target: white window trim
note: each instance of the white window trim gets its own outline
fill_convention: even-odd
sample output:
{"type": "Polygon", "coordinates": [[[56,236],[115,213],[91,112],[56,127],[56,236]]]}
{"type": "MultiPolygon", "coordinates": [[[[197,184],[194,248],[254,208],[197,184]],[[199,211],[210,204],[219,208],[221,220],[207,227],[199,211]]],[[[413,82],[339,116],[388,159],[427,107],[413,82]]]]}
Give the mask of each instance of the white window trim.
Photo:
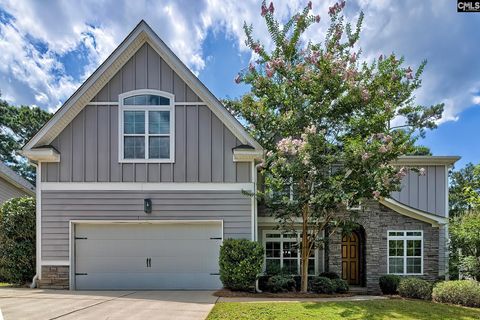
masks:
{"type": "MultiPolygon", "coordinates": [[[[119,111],[118,109],[119,130],[118,134],[119,140],[119,163],[175,163],[175,108],[174,95],[170,93],[162,91],[149,89],[141,89],[139,90],[135,90],[123,93],[119,95],[119,111]],[[148,121],[149,111],[170,111],[170,157],[167,159],[148,159],[149,148],[148,144],[149,140],[148,125],[148,121]],[[145,111],[145,134],[140,135],[145,137],[145,159],[124,159],[124,124],[123,119],[124,111],[145,111]],[[169,105],[156,106],[146,105],[147,106],[140,105],[124,106],[124,99],[128,97],[143,94],[148,94],[162,96],[169,99],[170,103],[169,105]]],[[[154,134],[153,136],[162,136],[160,135],[154,134]]],[[[127,136],[135,136],[134,134],[130,135],[127,136]]]]}
{"type": "MultiPolygon", "coordinates": [[[[266,262],[267,258],[266,253],[266,242],[279,242],[280,244],[281,255],[279,259],[281,268],[283,267],[283,240],[284,240],[282,235],[280,238],[266,238],[267,233],[270,234],[280,234],[291,233],[289,232],[283,232],[280,230],[263,230],[262,237],[263,246],[264,250],[264,262],[263,271],[266,272],[266,262]]],[[[319,250],[314,248],[314,256],[313,258],[315,261],[314,275],[319,275],[319,263],[318,258],[319,250]]],[[[297,267],[299,272],[298,275],[300,275],[301,267],[301,252],[299,248],[298,252],[297,263],[297,267]]],[[[296,242],[300,244],[301,238],[300,231],[297,231],[297,235],[296,242]]],[[[287,241],[290,242],[295,242],[293,241],[287,241]]],[[[289,239],[294,239],[293,237],[289,239]]],[[[313,274],[308,274],[311,275],[313,274]]]]}
{"type": "Polygon", "coordinates": [[[401,275],[408,276],[420,276],[424,274],[424,235],[423,230],[387,230],[387,274],[401,275]],[[389,240],[404,240],[404,251],[403,255],[404,263],[403,267],[404,267],[403,273],[390,273],[389,264],[390,257],[389,252],[389,240]],[[407,240],[421,240],[421,273],[407,273],[407,240]],[[390,232],[404,232],[404,236],[390,236],[390,232]],[[406,233],[408,232],[419,232],[422,234],[419,236],[407,236],[406,233]]]}

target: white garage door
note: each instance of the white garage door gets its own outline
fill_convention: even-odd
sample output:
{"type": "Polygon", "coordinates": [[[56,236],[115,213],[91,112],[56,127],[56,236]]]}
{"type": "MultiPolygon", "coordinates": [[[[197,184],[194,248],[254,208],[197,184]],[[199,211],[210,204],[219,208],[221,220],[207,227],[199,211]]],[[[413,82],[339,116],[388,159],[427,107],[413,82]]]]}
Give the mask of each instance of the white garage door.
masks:
{"type": "Polygon", "coordinates": [[[75,224],[75,288],[79,290],[127,290],[134,289],[141,290],[184,289],[199,290],[220,288],[218,258],[222,235],[222,227],[220,222],[165,223],[111,224],[75,224]]]}

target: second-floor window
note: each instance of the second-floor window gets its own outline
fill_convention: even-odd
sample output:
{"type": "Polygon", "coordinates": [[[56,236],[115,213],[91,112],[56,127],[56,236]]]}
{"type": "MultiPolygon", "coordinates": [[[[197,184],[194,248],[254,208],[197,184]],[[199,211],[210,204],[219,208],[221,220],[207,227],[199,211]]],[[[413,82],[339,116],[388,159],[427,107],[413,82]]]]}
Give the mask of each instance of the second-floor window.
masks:
{"type": "Polygon", "coordinates": [[[120,133],[119,142],[120,149],[119,152],[120,162],[173,162],[174,146],[174,99],[173,95],[163,92],[152,90],[138,90],[120,95],[119,112],[120,133]]]}

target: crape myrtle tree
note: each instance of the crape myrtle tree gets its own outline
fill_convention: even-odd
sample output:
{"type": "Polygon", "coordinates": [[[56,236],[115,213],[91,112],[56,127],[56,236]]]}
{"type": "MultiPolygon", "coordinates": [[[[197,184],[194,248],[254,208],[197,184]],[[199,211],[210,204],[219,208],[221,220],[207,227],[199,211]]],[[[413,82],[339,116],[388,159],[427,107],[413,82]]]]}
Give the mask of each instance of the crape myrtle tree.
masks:
{"type": "Polygon", "coordinates": [[[353,28],[342,13],[345,2],[335,3],[329,10],[330,25],[322,43],[305,40],[307,28],[314,29],[321,18],[313,14],[311,1],[301,12],[282,22],[275,19],[273,2],[268,5],[263,1],[261,11],[274,47],[270,50],[260,41],[254,38],[252,26],[245,24],[246,44],[254,53],[255,58],[234,80],[250,85],[251,91],[238,100],[225,102],[230,111],[247,124],[249,130],[265,149],[266,153],[262,169],[265,185],[264,190],[256,195],[264,199],[267,208],[278,221],[281,230],[295,232],[295,223],[301,220],[301,291],[307,291],[308,259],[316,247],[323,245],[322,231],[327,230],[327,236],[349,224],[353,217],[347,209],[354,204],[371,199],[379,199],[398,189],[401,179],[406,173],[406,169],[391,165],[399,156],[410,153],[417,138],[424,135],[426,129],[435,128],[443,110],[442,103],[427,107],[416,104],[412,93],[421,86],[420,77],[425,65],[424,61],[416,71],[404,66],[403,59],[395,55],[381,56],[369,63],[359,61],[361,51],[357,48],[363,17],[361,12],[353,28]],[[391,127],[392,120],[401,118],[401,126],[391,127]]]}

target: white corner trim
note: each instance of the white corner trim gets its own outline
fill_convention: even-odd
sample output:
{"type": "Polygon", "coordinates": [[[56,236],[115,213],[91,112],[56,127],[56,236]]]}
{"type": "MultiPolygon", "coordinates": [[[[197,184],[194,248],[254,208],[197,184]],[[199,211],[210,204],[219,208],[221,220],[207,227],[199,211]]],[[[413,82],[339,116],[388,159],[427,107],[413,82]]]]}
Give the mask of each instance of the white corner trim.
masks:
{"type": "Polygon", "coordinates": [[[41,176],[42,172],[41,167],[42,165],[40,161],[36,166],[36,271],[38,279],[41,280],[41,268],[42,262],[41,258],[42,256],[41,249],[42,245],[41,242],[42,238],[41,219],[42,221],[41,214],[41,201],[42,197],[41,195],[42,185],[41,176]]]}
{"type": "Polygon", "coordinates": [[[379,200],[379,203],[395,211],[400,214],[422,221],[429,223],[434,227],[438,227],[448,223],[448,218],[442,217],[429,213],[410,207],[390,198],[384,198],[379,200]]]}
{"type": "Polygon", "coordinates": [[[40,148],[24,150],[20,152],[22,155],[33,161],[42,162],[60,162],[60,155],[55,149],[46,147],[44,148],[40,148]]]}
{"type": "Polygon", "coordinates": [[[254,186],[253,183],[150,183],[128,182],[63,182],[42,182],[42,189],[48,191],[184,191],[239,191],[243,190],[248,191],[253,191],[254,186]]]}

